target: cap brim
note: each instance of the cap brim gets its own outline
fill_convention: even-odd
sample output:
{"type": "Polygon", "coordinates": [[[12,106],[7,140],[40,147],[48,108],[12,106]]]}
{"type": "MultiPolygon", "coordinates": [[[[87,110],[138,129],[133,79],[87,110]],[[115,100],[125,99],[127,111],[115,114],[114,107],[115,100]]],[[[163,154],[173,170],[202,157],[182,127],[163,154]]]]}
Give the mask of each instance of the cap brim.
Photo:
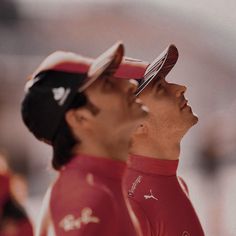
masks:
{"type": "Polygon", "coordinates": [[[122,61],[119,67],[116,71],[114,75],[116,77],[124,79],[134,79],[139,80],[143,79],[145,72],[149,65],[149,63],[141,60],[128,57],[123,57],[122,61]]]}
{"type": "Polygon", "coordinates": [[[124,53],[124,47],[122,43],[123,42],[118,42],[115,44],[106,51],[104,53],[94,60],[88,71],[87,78],[84,83],[79,89],[79,93],[83,91],[87,88],[97,79],[104,74],[114,74],[118,68],[121,63],[124,53]]]}
{"type": "Polygon", "coordinates": [[[169,45],[151,64],[147,67],[143,80],[136,91],[135,94],[137,96],[143,91],[152,80],[157,78],[164,77],[169,73],[176,63],[178,59],[178,51],[175,45],[169,45]]]}

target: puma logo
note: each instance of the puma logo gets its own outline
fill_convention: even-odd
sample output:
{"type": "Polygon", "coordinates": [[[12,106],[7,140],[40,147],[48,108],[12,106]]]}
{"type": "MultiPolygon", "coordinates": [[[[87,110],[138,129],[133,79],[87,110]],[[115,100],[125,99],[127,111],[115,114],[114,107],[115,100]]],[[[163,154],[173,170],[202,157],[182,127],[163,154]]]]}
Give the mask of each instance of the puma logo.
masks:
{"type": "Polygon", "coordinates": [[[158,200],[153,194],[151,188],[150,190],[150,195],[144,195],[145,200],[150,199],[158,200]]]}

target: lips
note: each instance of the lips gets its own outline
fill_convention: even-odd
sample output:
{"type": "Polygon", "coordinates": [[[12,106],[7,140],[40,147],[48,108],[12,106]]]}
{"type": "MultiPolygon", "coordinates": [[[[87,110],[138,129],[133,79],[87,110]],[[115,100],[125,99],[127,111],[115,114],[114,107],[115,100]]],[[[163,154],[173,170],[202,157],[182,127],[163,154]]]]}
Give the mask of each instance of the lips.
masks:
{"type": "Polygon", "coordinates": [[[138,104],[142,104],[141,105],[143,104],[141,99],[135,97],[134,102],[138,104]]]}
{"type": "Polygon", "coordinates": [[[144,106],[142,101],[140,100],[142,99],[140,99],[135,96],[130,96],[128,99],[128,103],[129,107],[131,107],[135,104],[140,106],[140,107],[144,106]]]}
{"type": "Polygon", "coordinates": [[[145,114],[148,114],[149,112],[149,108],[145,105],[143,104],[142,100],[136,97],[135,98],[132,104],[130,105],[134,104],[138,105],[138,106],[141,110],[145,112],[145,114]]]}

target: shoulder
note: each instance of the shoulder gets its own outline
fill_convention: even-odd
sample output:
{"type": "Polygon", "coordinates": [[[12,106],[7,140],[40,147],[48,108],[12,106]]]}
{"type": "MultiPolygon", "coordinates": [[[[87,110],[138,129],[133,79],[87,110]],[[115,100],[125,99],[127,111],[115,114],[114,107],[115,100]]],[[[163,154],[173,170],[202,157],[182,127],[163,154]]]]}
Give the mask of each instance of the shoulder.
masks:
{"type": "Polygon", "coordinates": [[[110,190],[106,185],[96,179],[96,176],[90,173],[73,173],[64,173],[60,175],[52,187],[50,203],[51,207],[58,207],[59,201],[61,206],[63,205],[69,208],[82,205],[86,203],[96,204],[98,202],[103,202],[104,200],[108,202],[112,202],[114,197],[113,193],[110,190]]]}
{"type": "Polygon", "coordinates": [[[51,212],[52,218],[55,228],[56,233],[59,235],[64,235],[65,233],[69,233],[69,235],[105,235],[103,236],[110,235],[113,231],[115,236],[115,232],[118,228],[116,227],[118,214],[116,203],[114,199],[110,193],[100,186],[94,186],[86,187],[82,191],[74,190],[78,193],[74,194],[73,192],[68,193],[64,193],[66,201],[65,199],[61,205],[62,199],[51,199],[51,212]]]}
{"type": "Polygon", "coordinates": [[[78,235],[109,235],[108,229],[112,232],[117,228],[115,224],[117,224],[116,219],[118,216],[118,207],[113,193],[103,184],[98,181],[94,181],[94,175],[88,173],[85,175],[70,179],[68,177],[62,176],[56,181],[52,188],[50,200],[50,212],[54,224],[55,230],[58,235],[64,234],[66,231],[70,236],[74,231],[78,235]],[[96,232],[101,232],[101,234],[96,234],[96,232]]]}

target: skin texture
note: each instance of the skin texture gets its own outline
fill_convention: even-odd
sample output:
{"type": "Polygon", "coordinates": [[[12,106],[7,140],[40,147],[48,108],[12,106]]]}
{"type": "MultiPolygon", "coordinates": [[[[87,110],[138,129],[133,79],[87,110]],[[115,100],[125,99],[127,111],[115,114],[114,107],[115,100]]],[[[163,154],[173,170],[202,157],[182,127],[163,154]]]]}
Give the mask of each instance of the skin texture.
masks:
{"type": "Polygon", "coordinates": [[[134,134],[132,142],[131,153],[140,155],[153,157],[159,159],[174,160],[179,158],[180,148],[180,143],[183,137],[190,128],[198,122],[197,116],[193,114],[191,107],[186,103],[187,101],[184,95],[186,91],[186,87],[184,86],[167,82],[164,77],[154,80],[143,90],[139,96],[145,105],[149,106],[149,116],[144,119],[140,124],[134,134]]]}
{"type": "Polygon", "coordinates": [[[140,122],[142,118],[146,117],[147,112],[143,109],[143,105],[134,96],[134,92],[136,89],[136,83],[127,80],[111,77],[104,77],[91,85],[85,92],[90,102],[94,107],[96,114],[92,113],[90,109],[84,108],[75,109],[71,110],[66,113],[66,120],[70,127],[75,137],[81,140],[81,144],[74,148],[74,154],[87,154],[95,156],[101,156],[126,161],[128,151],[130,144],[130,138],[132,133],[140,122]]]}

